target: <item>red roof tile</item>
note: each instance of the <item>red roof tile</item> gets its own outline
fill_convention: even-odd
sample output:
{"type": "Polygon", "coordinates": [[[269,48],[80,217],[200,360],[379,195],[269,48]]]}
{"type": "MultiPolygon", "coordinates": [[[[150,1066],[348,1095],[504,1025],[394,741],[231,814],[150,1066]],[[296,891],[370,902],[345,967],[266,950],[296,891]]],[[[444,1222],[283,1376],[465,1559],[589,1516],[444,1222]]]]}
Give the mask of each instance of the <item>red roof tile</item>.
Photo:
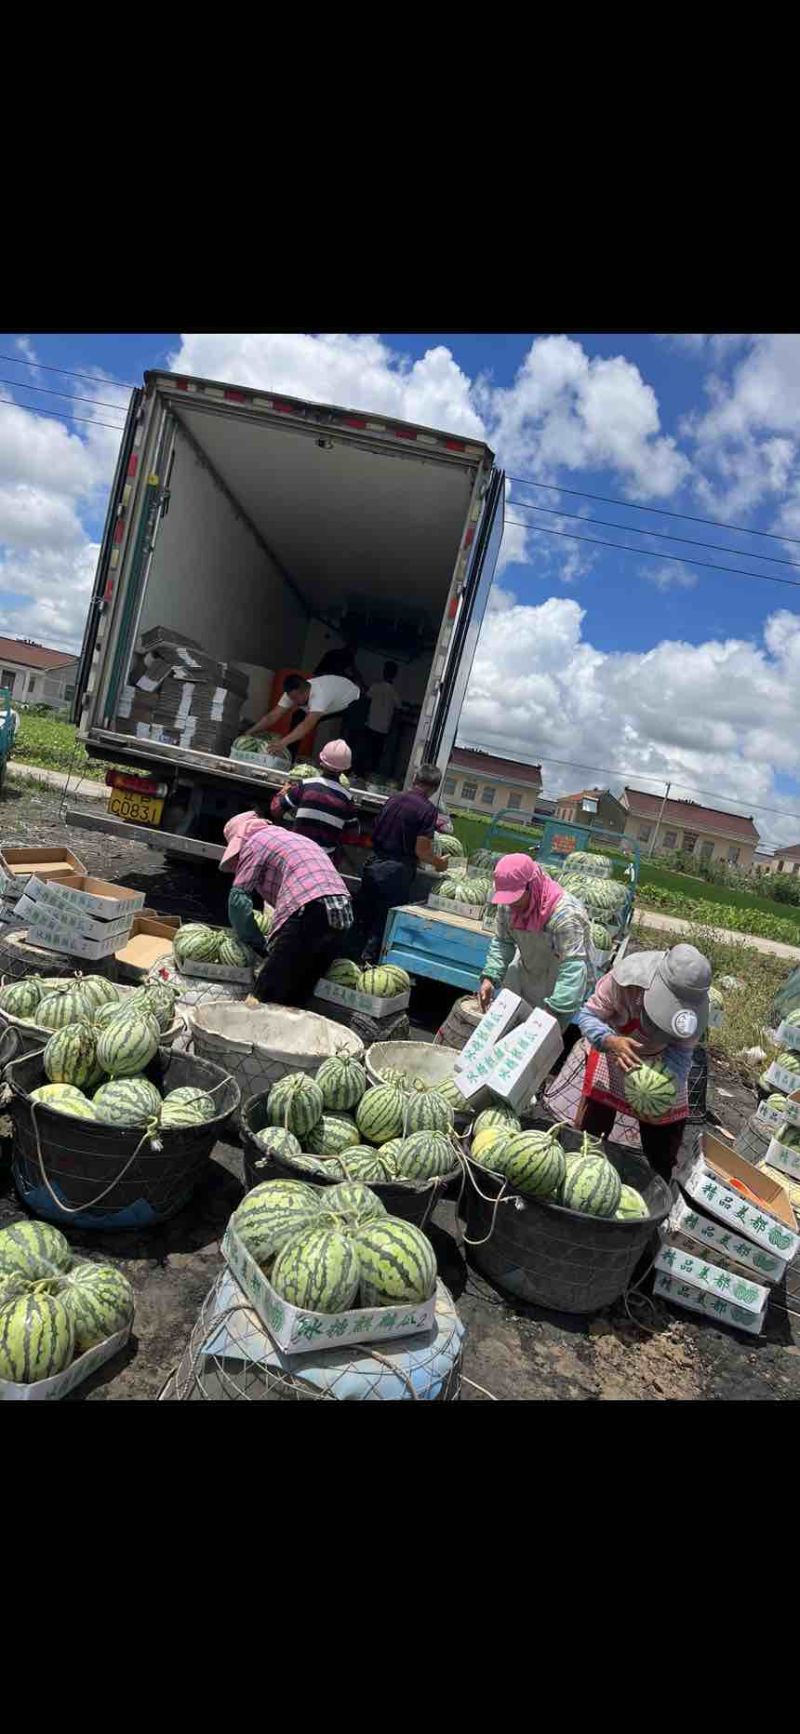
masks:
{"type": "MultiPolygon", "coordinates": [[[[664,804],[662,818],[664,822],[675,822],[690,829],[700,831],[707,829],[758,844],[760,838],[752,817],[709,808],[690,801],[667,799],[664,804]]],[[[635,816],[645,819],[657,818],[661,810],[662,796],[626,787],[623,793],[622,801],[635,816]]]]}
{"type": "Polygon", "coordinates": [[[795,860],[800,858],[800,843],[783,847],[776,847],[773,852],[773,858],[782,858],[795,860]]]}
{"type": "Polygon", "coordinates": [[[451,753],[450,768],[472,771],[480,775],[486,775],[529,783],[540,789],[542,780],[541,766],[528,764],[465,748],[455,747],[451,753]]]}
{"type": "Polygon", "coordinates": [[[76,655],[48,649],[43,646],[8,637],[0,637],[0,657],[5,660],[25,667],[43,670],[57,670],[77,662],[76,655]]]}

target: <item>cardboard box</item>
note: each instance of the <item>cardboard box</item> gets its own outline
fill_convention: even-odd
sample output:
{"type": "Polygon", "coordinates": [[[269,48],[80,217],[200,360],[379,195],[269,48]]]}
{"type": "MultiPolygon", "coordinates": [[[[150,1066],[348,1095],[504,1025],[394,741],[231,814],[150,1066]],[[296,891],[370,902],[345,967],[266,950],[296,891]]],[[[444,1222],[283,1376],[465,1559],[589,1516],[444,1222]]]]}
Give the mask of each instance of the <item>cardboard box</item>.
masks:
{"type": "Polygon", "coordinates": [[[765,1160],[774,1168],[782,1171],[796,1180],[800,1180],[800,1150],[781,1143],[777,1137],[773,1137],[770,1141],[766,1154],[765,1160]]]}
{"type": "Polygon", "coordinates": [[[785,1020],[780,1024],[776,1033],[776,1038],[782,1049],[796,1051],[800,1051],[800,1025],[790,1023],[785,1020]]]}
{"type": "Polygon", "coordinates": [[[738,1268],[762,1283],[778,1283],[786,1273],[787,1262],[776,1253],[757,1246],[732,1229],[726,1227],[693,1208],[680,1196],[675,1202],[668,1221],[668,1229],[671,1236],[685,1241],[689,1250],[702,1246],[704,1256],[713,1256],[714,1262],[725,1268],[727,1259],[738,1268]]]}
{"type": "Polygon", "coordinates": [[[785,1123],[786,1115],[783,1111],[768,1106],[766,1100],[762,1100],[759,1104],[755,1117],[760,1129],[766,1131],[775,1130],[785,1123]]]}
{"type": "Polygon", "coordinates": [[[132,915],[121,915],[113,920],[105,921],[94,918],[70,905],[63,906],[43,900],[35,901],[23,894],[16,905],[15,916],[27,923],[32,941],[35,942],[35,933],[40,925],[49,927],[55,924],[67,934],[76,933],[88,939],[104,939],[114,936],[120,937],[129,934],[133,919],[132,915]]]}
{"type": "Polygon", "coordinates": [[[75,1358],[63,1372],[32,1384],[21,1384],[0,1379],[0,1401],[30,1401],[57,1400],[65,1396],[107,1361],[113,1358],[126,1344],[131,1335],[131,1324],[75,1358]]]}
{"type": "Polygon", "coordinates": [[[479,922],[483,919],[485,904],[470,904],[453,899],[443,898],[434,894],[430,894],[427,901],[429,907],[448,913],[456,914],[463,918],[479,922]]]}
{"type": "Polygon", "coordinates": [[[58,847],[47,848],[31,845],[0,848],[0,895],[4,897],[19,896],[25,890],[28,880],[34,875],[43,881],[64,879],[67,875],[86,875],[87,869],[69,849],[58,847]]]}
{"type": "Polygon", "coordinates": [[[254,975],[254,966],[243,967],[224,965],[201,960],[184,958],[179,966],[182,974],[218,982],[227,982],[248,986],[252,983],[254,975]]]}
{"type": "Polygon", "coordinates": [[[655,1269],[676,1277],[679,1281],[715,1298],[727,1299],[753,1318],[763,1317],[769,1297],[769,1289],[744,1275],[738,1276],[702,1257],[670,1244],[670,1235],[662,1230],[660,1248],[655,1260],[655,1269]]]}
{"type": "Polygon", "coordinates": [[[180,924],[178,919],[171,920],[157,919],[144,914],[135,916],[124,945],[114,952],[122,971],[138,977],[143,975],[162,957],[171,953],[174,939],[180,924]]]}
{"type": "Polygon", "coordinates": [[[703,1130],[699,1138],[700,1154],[687,1156],[675,1175],[682,1187],[704,1212],[730,1225],[735,1232],[790,1262],[800,1248],[800,1239],[792,1206],[784,1188],[708,1132],[703,1130]],[[758,1202],[746,1197],[733,1185],[734,1180],[745,1186],[758,1202]]]}
{"type": "Polygon", "coordinates": [[[104,921],[112,921],[124,916],[131,918],[144,906],[145,894],[86,874],[73,874],[56,883],[46,882],[34,875],[26,888],[26,895],[30,898],[59,910],[69,907],[104,921]]]}
{"type": "Polygon", "coordinates": [[[405,1009],[409,1005],[410,995],[409,989],[388,998],[369,995],[358,990],[347,988],[340,984],[321,977],[317,982],[314,991],[315,997],[326,1002],[369,1014],[377,1018],[383,1018],[405,1009]]]}
{"type": "Polygon", "coordinates": [[[514,1110],[528,1106],[562,1049],[563,1044],[559,1022],[542,1008],[536,1008],[524,1022],[504,1037],[491,1049],[492,1067],[488,1080],[489,1091],[514,1110]]]}
{"type": "Polygon", "coordinates": [[[764,1080],[775,1089],[788,1094],[798,1090],[798,1073],[782,1066],[777,1061],[773,1061],[764,1073],[764,1080]]]}
{"type": "Polygon", "coordinates": [[[722,1297],[694,1287],[664,1271],[657,1271],[653,1287],[653,1293],[691,1311],[703,1314],[716,1324],[725,1323],[753,1335],[760,1335],[765,1315],[753,1315],[722,1297]]]}
{"type": "Polygon", "coordinates": [[[244,1246],[230,1221],[220,1248],[225,1259],[276,1344],[287,1353],[297,1355],[316,1353],[325,1348],[339,1348],[362,1342],[379,1342],[429,1331],[435,1323],[436,1296],[421,1304],[405,1303],[378,1308],[362,1308],[331,1315],[296,1308],[276,1294],[268,1279],[244,1246]]]}
{"type": "Polygon", "coordinates": [[[480,1056],[486,1053],[518,1024],[525,1015],[526,1007],[521,997],[508,989],[502,989],[494,998],[490,1006],[457,1056],[454,1065],[454,1072],[458,1074],[480,1056]]]}
{"type": "Polygon", "coordinates": [[[81,958],[88,961],[98,961],[113,954],[120,941],[121,934],[114,932],[106,939],[92,939],[54,924],[41,922],[27,929],[26,937],[30,943],[46,950],[51,950],[65,954],[72,958],[81,958]]]}
{"type": "Polygon", "coordinates": [[[800,1127],[800,1090],[794,1090],[792,1093],[787,1095],[786,1105],[784,1114],[785,1120],[793,1125],[800,1127]]]}

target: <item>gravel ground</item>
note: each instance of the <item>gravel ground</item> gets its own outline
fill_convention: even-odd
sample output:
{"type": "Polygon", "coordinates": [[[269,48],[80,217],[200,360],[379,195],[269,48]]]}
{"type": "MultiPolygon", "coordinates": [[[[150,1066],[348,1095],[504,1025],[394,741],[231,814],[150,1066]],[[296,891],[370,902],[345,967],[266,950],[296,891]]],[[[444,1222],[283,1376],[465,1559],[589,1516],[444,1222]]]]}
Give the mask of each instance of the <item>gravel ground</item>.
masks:
{"type": "MultiPolygon", "coordinates": [[[[509,1302],[464,1260],[454,1203],[439,1206],[431,1228],[444,1280],[453,1293],[468,1330],[463,1397],[467,1401],[541,1399],[773,1399],[800,1396],[800,1338],[794,1324],[800,1317],[800,1295],[778,1290],[763,1337],[756,1341],[650,1301],[634,1301],[632,1318],[621,1304],[589,1320],[509,1302]]],[[[77,1390],[69,1400],[154,1399],[179,1359],[203,1299],[220,1268],[219,1241],[242,1190],[241,1154],[236,1146],[219,1145],[191,1205],[170,1222],[144,1235],[103,1235],[69,1232],[76,1249],[90,1256],[108,1255],[127,1270],[137,1294],[135,1333],[125,1354],[77,1390]]],[[[223,919],[227,885],[216,871],[166,861],[160,853],[93,833],[67,830],[60,818],[60,796],[51,789],[8,786],[2,795],[2,838],[5,844],[66,842],[93,873],[145,890],[150,908],[215,920],[223,919]]],[[[715,1064],[710,1081],[709,1108],[734,1135],[754,1106],[754,1095],[730,1072],[715,1064]]],[[[433,1033],[455,995],[432,984],[417,992],[411,1005],[417,1034],[433,1033]]],[[[0,1225],[22,1215],[8,1173],[0,1177],[0,1225]]]]}

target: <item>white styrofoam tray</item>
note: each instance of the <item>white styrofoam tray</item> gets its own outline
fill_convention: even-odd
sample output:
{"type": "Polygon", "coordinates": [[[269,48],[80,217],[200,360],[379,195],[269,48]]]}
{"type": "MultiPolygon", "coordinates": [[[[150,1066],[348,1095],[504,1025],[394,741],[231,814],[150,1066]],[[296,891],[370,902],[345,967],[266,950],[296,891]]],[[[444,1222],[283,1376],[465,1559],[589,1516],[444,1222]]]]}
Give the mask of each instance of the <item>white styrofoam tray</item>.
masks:
{"type": "Polygon", "coordinates": [[[326,1001],[381,1018],[406,1009],[410,1000],[410,989],[386,998],[366,994],[358,990],[346,988],[341,984],[321,977],[317,982],[314,991],[315,996],[326,1001]]]}
{"type": "Polygon", "coordinates": [[[77,1357],[60,1373],[32,1384],[21,1384],[0,1379],[0,1401],[30,1401],[57,1400],[62,1398],[122,1349],[130,1337],[132,1325],[128,1324],[121,1330],[77,1357]]]}

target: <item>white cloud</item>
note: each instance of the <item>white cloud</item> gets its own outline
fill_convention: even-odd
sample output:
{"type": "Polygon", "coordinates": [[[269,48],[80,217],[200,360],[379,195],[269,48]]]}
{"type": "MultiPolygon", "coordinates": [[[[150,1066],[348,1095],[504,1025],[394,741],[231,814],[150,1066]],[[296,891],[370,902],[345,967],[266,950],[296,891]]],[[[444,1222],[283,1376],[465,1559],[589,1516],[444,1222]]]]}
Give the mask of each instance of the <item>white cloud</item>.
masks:
{"type": "MultiPolygon", "coordinates": [[[[467,744],[544,763],[546,793],[551,796],[599,776],[614,785],[648,776],[670,778],[677,790],[710,790],[737,811],[754,811],[756,804],[792,806],[775,792],[773,772],[800,776],[800,740],[796,726],[796,694],[800,680],[800,617],[781,609],[765,621],[762,645],[732,638],[698,645],[666,639],[644,654],[600,652],[583,637],[585,612],[573,598],[552,598],[536,607],[498,598],[483,627],[458,737],[467,744]]],[[[764,837],[785,839],[800,831],[799,821],[756,813],[756,824],[764,837]]]]}
{"type": "Polygon", "coordinates": [[[674,589],[688,590],[697,586],[698,575],[686,564],[663,561],[651,566],[643,565],[638,574],[660,591],[664,592],[674,589]]]}

